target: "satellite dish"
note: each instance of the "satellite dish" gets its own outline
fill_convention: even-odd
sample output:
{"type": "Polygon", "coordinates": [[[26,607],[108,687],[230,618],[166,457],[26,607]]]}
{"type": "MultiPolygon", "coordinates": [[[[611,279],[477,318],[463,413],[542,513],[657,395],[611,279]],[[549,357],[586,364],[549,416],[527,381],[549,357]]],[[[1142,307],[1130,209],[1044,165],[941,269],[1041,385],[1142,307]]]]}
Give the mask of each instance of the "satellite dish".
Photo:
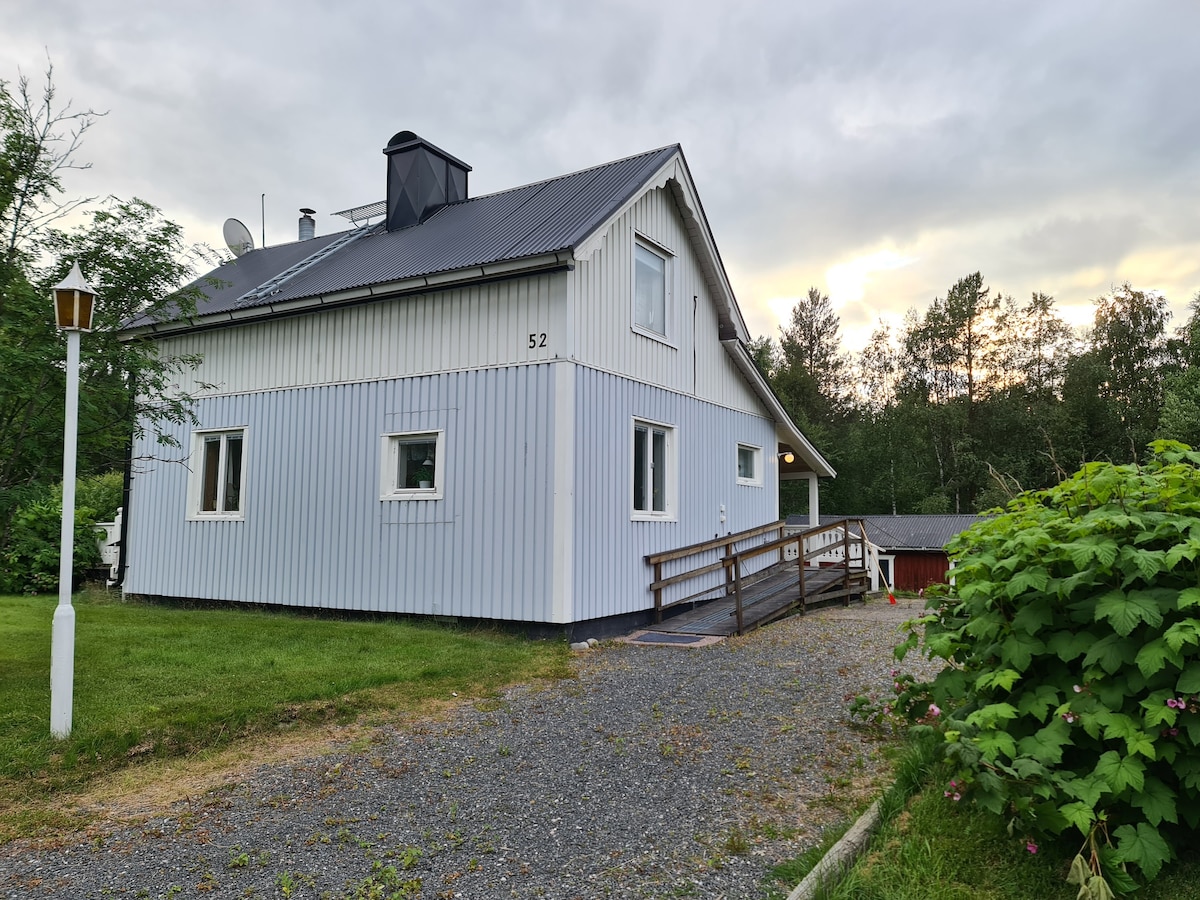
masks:
{"type": "Polygon", "coordinates": [[[223,224],[223,237],[228,247],[233,254],[238,257],[254,249],[253,237],[245,225],[236,218],[228,218],[223,224]]]}

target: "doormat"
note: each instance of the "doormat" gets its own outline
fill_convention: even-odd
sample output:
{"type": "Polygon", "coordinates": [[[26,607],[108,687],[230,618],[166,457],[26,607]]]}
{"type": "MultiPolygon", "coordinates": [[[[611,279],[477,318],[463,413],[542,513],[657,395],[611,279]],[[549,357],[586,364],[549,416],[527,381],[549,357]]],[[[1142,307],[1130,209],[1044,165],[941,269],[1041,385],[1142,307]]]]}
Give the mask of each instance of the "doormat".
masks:
{"type": "Polygon", "coordinates": [[[634,639],[639,642],[679,644],[689,644],[698,642],[702,640],[704,636],[680,634],[647,632],[634,639]]]}

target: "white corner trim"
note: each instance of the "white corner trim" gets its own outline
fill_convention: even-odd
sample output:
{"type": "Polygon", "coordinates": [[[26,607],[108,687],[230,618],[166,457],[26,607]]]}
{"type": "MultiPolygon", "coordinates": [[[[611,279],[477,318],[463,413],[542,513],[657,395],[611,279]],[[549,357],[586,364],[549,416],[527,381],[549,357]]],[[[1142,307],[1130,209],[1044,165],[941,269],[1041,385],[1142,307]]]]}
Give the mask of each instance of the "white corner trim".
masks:
{"type": "Polygon", "coordinates": [[[554,393],[552,512],[552,554],[550,588],[551,621],[563,624],[574,620],[574,599],[573,595],[575,568],[574,551],[575,529],[575,399],[576,377],[575,365],[568,361],[561,361],[553,367],[554,393]]]}

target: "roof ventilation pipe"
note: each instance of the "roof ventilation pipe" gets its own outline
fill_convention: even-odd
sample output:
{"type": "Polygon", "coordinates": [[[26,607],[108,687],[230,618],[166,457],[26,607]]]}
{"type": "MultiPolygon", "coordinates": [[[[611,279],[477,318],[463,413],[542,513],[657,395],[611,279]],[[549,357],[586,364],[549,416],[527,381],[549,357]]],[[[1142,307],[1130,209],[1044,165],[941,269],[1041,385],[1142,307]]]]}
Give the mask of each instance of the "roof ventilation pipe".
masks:
{"type": "Polygon", "coordinates": [[[388,158],[386,227],[389,232],[422,222],[447,204],[467,199],[467,175],[471,167],[409,131],[402,131],[393,136],[383,152],[388,158]]]}
{"type": "Polygon", "coordinates": [[[302,215],[298,223],[298,227],[299,241],[312,240],[315,236],[315,221],[312,217],[316,210],[308,208],[299,208],[302,215]]]}

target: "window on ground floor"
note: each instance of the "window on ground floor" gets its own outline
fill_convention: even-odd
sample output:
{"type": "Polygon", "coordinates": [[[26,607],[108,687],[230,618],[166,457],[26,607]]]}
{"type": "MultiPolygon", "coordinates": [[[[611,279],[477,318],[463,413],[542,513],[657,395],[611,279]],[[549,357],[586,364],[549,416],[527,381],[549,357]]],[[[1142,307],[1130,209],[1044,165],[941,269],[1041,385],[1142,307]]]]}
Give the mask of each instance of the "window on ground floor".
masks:
{"type": "Polygon", "coordinates": [[[670,518],[674,516],[675,476],[675,432],[674,427],[635,419],[633,424],[632,473],[633,503],[633,518],[670,518]]]}
{"type": "Polygon", "coordinates": [[[737,448],[737,480],[738,484],[746,485],[761,486],[763,482],[762,471],[762,448],[751,445],[738,443],[737,448]]]}
{"type": "Polygon", "coordinates": [[[444,469],[443,456],[444,431],[389,434],[383,436],[382,461],[381,499],[440,499],[443,494],[444,469]]]}
{"type": "Polygon", "coordinates": [[[237,519],[244,518],[243,496],[245,428],[194,432],[193,440],[190,494],[190,515],[195,518],[214,518],[237,519]]]}

